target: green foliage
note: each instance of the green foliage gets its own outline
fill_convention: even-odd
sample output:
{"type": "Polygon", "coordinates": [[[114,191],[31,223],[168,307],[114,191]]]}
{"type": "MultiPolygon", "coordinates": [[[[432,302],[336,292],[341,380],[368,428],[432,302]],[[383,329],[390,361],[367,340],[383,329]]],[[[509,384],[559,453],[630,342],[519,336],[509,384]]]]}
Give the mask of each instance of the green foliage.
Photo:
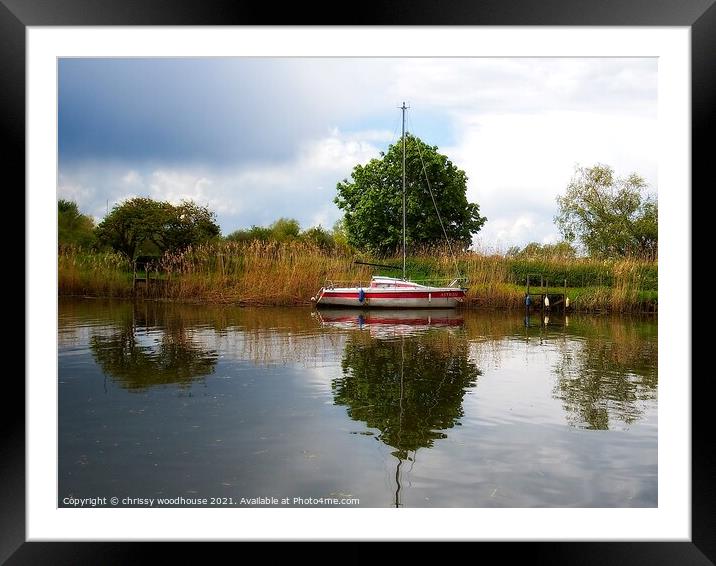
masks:
{"type": "Polygon", "coordinates": [[[337,247],[348,247],[348,237],[343,219],[340,219],[334,223],[333,227],[331,231],[331,235],[337,247]]]}
{"type": "Polygon", "coordinates": [[[265,242],[271,240],[271,232],[270,228],[253,225],[250,229],[239,229],[229,234],[226,238],[228,241],[239,242],[261,241],[265,242]]]}
{"type": "MultiPolygon", "coordinates": [[[[522,285],[526,283],[527,276],[531,275],[531,284],[539,284],[539,279],[535,280],[534,274],[542,275],[549,282],[550,286],[561,287],[566,279],[567,287],[583,287],[596,286],[613,287],[615,279],[614,270],[616,263],[589,260],[583,261],[561,261],[549,259],[533,259],[518,258],[509,260],[509,269],[513,283],[522,285]]],[[[640,283],[640,288],[644,290],[658,290],[658,269],[656,263],[635,263],[636,275],[640,283]]]]}
{"type": "Polygon", "coordinates": [[[289,218],[280,218],[267,227],[253,225],[250,229],[238,229],[227,236],[225,240],[236,242],[250,242],[254,241],[286,243],[291,242],[304,242],[313,244],[324,250],[330,250],[346,246],[346,237],[339,222],[335,224],[333,230],[329,231],[320,226],[312,227],[302,232],[299,221],[289,218]]]}
{"type": "Polygon", "coordinates": [[[60,199],[58,202],[58,241],[59,245],[71,245],[85,247],[93,247],[96,243],[96,238],[94,234],[94,220],[89,215],[84,215],[80,212],[77,204],[71,201],[60,199]]]}
{"type": "Polygon", "coordinates": [[[283,242],[298,239],[301,230],[299,222],[297,220],[288,218],[280,218],[269,226],[273,240],[283,242]]]}
{"type": "Polygon", "coordinates": [[[319,225],[315,227],[310,228],[302,233],[302,237],[304,240],[312,243],[323,249],[328,250],[335,247],[336,243],[332,234],[319,225]]]}
{"type": "Polygon", "coordinates": [[[657,254],[658,234],[658,204],[654,196],[645,194],[646,184],[642,178],[634,173],[625,178],[615,177],[611,167],[599,164],[591,168],[577,167],[575,174],[564,195],[556,197],[560,210],[555,220],[565,240],[570,242],[579,241],[591,256],[609,258],[630,256],[646,258],[655,258],[657,254]]]}
{"type": "MultiPolygon", "coordinates": [[[[445,240],[423,170],[423,164],[449,239],[464,249],[471,245],[472,235],[480,230],[486,219],[479,214],[479,206],[475,203],[469,203],[466,196],[467,176],[433,146],[429,146],[414,136],[406,133],[406,241],[411,250],[445,240]]],[[[349,244],[363,251],[383,255],[394,252],[402,246],[402,204],[403,200],[402,179],[402,141],[389,147],[387,152],[365,164],[355,166],[350,181],[345,179],[337,184],[338,196],[333,200],[344,212],[344,226],[349,244]]]]}
{"type": "Polygon", "coordinates": [[[551,244],[542,244],[535,242],[531,242],[521,249],[516,246],[510,248],[506,254],[507,257],[522,258],[541,258],[546,259],[550,258],[559,259],[574,259],[576,256],[576,250],[569,242],[564,241],[551,244]]]}
{"type": "Polygon", "coordinates": [[[226,237],[227,240],[237,242],[262,241],[266,242],[268,241],[285,242],[299,239],[301,230],[299,222],[295,219],[285,218],[281,217],[268,227],[252,225],[250,229],[240,229],[233,232],[226,237]]]}
{"type": "Polygon", "coordinates": [[[176,251],[214,239],[219,235],[220,231],[213,212],[190,201],[184,201],[178,206],[144,197],[138,197],[126,201],[114,207],[98,226],[96,232],[101,242],[126,255],[130,260],[134,260],[140,253],[156,253],[161,254],[167,251],[176,251]]]}
{"type": "Polygon", "coordinates": [[[162,237],[164,242],[163,250],[180,250],[189,246],[210,241],[220,236],[220,229],[215,220],[215,214],[206,207],[202,207],[191,201],[183,201],[182,203],[170,209],[169,220],[166,231],[162,237]]]}

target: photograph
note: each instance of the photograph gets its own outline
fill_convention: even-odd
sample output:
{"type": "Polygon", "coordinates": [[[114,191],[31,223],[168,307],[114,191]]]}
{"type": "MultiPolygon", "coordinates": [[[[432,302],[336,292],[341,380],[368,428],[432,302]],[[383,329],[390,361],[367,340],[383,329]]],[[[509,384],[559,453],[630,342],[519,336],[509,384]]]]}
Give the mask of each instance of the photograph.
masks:
{"type": "MultiPolygon", "coordinates": [[[[458,2],[439,13],[426,4],[412,20],[402,3],[373,9],[367,25],[316,25],[291,15],[283,26],[273,17],[191,9],[138,6],[136,12],[70,0],[62,10],[31,9],[34,0],[0,15],[8,97],[3,115],[14,150],[6,155],[8,167],[25,186],[26,254],[25,388],[7,391],[20,411],[9,411],[0,496],[0,561],[10,565],[141,562],[146,542],[347,542],[356,557],[374,541],[498,542],[508,559],[555,563],[709,564],[714,531],[704,381],[691,378],[691,188],[703,182],[714,59],[708,56],[716,12],[692,1],[646,13],[630,0],[609,15],[592,5],[579,15],[569,2],[537,16],[526,4],[489,11],[458,2]]],[[[160,545],[189,561],[192,545],[160,545]]]]}
{"type": "Polygon", "coordinates": [[[658,506],[658,59],[654,57],[93,57],[59,57],[57,63],[58,507],[205,507],[654,508],[658,506]]]}

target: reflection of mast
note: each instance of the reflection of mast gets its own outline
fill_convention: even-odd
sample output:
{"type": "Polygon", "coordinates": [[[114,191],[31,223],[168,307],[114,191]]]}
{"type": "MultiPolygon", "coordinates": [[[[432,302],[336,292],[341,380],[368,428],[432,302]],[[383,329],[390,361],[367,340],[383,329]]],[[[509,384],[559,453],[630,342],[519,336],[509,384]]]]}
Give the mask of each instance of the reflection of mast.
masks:
{"type": "Polygon", "coordinates": [[[395,477],[396,481],[395,504],[396,508],[400,506],[399,494],[401,489],[400,478],[400,469],[402,464],[401,451],[402,450],[401,445],[402,421],[403,413],[403,389],[404,367],[404,337],[401,337],[401,361],[400,384],[399,407],[399,425],[398,432],[397,453],[398,463],[396,467],[396,472],[395,477]]]}

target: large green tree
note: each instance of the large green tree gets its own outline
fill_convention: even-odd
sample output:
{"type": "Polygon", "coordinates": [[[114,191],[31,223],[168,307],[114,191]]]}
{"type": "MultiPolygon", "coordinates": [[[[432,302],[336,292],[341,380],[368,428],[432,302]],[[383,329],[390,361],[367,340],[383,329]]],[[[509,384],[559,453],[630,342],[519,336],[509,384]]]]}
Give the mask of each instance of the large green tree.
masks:
{"type": "Polygon", "coordinates": [[[166,231],[163,235],[163,245],[164,249],[176,250],[217,238],[220,234],[220,228],[216,222],[215,214],[206,207],[202,207],[191,201],[184,201],[177,205],[170,208],[170,213],[166,231]]]}
{"type": "Polygon", "coordinates": [[[58,244],[64,245],[92,246],[97,242],[94,233],[94,220],[90,216],[82,214],[75,202],[62,199],[58,200],[58,244]]]}
{"type": "MultiPolygon", "coordinates": [[[[486,220],[480,213],[478,204],[467,202],[467,176],[444,155],[440,154],[437,147],[427,145],[417,137],[406,134],[406,239],[408,247],[415,248],[444,242],[443,232],[435,208],[436,204],[450,242],[465,248],[471,245],[472,235],[479,231],[486,220]],[[430,191],[435,199],[435,206],[430,191]]],[[[338,194],[334,201],[344,212],[343,226],[350,244],[361,250],[379,254],[389,254],[401,248],[403,240],[402,227],[402,179],[403,145],[401,139],[378,158],[354,167],[350,180],[345,179],[337,184],[338,194]]]]}
{"type": "Polygon", "coordinates": [[[657,256],[658,234],[658,203],[655,197],[647,192],[647,185],[643,178],[635,173],[623,178],[615,176],[612,168],[606,165],[598,164],[593,167],[578,167],[564,195],[558,196],[559,214],[554,218],[565,240],[572,242],[579,241],[590,255],[598,257],[617,257],[632,256],[652,258],[657,256]]]}
{"type": "Polygon", "coordinates": [[[160,253],[170,250],[179,250],[191,245],[200,244],[216,237],[220,234],[220,228],[216,223],[214,213],[207,209],[187,200],[176,206],[166,202],[162,202],[143,197],[135,197],[115,206],[97,227],[97,234],[101,242],[124,254],[131,260],[153,248],[160,253]]]}

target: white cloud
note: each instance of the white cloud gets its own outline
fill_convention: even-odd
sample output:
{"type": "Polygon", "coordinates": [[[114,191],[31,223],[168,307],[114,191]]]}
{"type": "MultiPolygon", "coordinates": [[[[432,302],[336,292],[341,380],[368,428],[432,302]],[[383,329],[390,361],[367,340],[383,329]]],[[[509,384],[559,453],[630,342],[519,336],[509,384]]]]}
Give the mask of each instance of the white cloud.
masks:
{"type": "Polygon", "coordinates": [[[184,200],[191,200],[201,205],[208,206],[217,212],[233,212],[234,210],[227,202],[216,195],[210,193],[212,180],[200,173],[163,169],[152,171],[148,187],[150,196],[155,199],[167,201],[173,204],[178,204],[184,200]]]}
{"type": "Polygon", "coordinates": [[[329,229],[341,215],[333,203],[336,182],[350,175],[353,166],[377,156],[380,150],[373,142],[388,139],[389,133],[373,130],[345,134],[335,129],[324,138],[307,141],[299,147],[295,156],[291,161],[275,164],[257,164],[243,165],[237,168],[209,169],[201,166],[171,167],[147,167],[142,171],[119,164],[85,163],[66,169],[61,178],[60,195],[81,202],[81,207],[100,219],[105,213],[107,203],[99,201],[104,194],[112,195],[110,206],[133,196],[146,196],[176,204],[183,200],[192,200],[215,211],[224,234],[252,224],[266,225],[282,216],[297,218],[304,228],[320,225],[329,229]]]}
{"type": "Polygon", "coordinates": [[[125,185],[132,186],[142,185],[143,182],[141,177],[137,171],[133,170],[129,170],[122,179],[122,181],[125,185]]]}
{"type": "MultiPolygon", "coordinates": [[[[83,210],[100,218],[110,206],[134,194],[169,200],[191,199],[215,209],[224,233],[254,224],[267,224],[282,216],[295,217],[305,227],[320,224],[329,228],[341,215],[333,203],[336,183],[350,174],[353,166],[377,156],[396,137],[392,127],[399,123],[398,104],[404,99],[412,107],[410,120],[420,127],[417,133],[429,143],[441,143],[440,150],[468,174],[468,198],[478,203],[488,220],[476,241],[483,246],[501,249],[534,241],[546,243],[560,239],[552,218],[557,212],[555,197],[564,191],[577,165],[590,166],[598,162],[611,165],[619,176],[635,171],[643,175],[654,191],[657,187],[657,66],[654,59],[495,58],[413,59],[337,59],[266,62],[265,72],[279,72],[293,100],[312,100],[310,115],[296,116],[295,123],[257,120],[262,131],[253,131],[249,122],[242,134],[243,145],[251,146],[251,139],[286,139],[288,149],[261,160],[243,153],[234,164],[214,165],[165,162],[118,163],[84,160],[62,163],[58,194],[77,201],[83,210]],[[322,137],[306,133],[306,123],[314,133],[319,123],[326,133],[322,137]],[[288,125],[292,135],[281,138],[288,125]]],[[[268,111],[255,101],[257,117],[268,111]]]]}
{"type": "Polygon", "coordinates": [[[648,118],[571,111],[524,115],[511,114],[467,117],[459,126],[459,138],[453,147],[445,148],[445,153],[468,174],[468,199],[481,205],[481,212],[489,218],[479,237],[483,241],[501,242],[505,245],[523,245],[531,241],[551,241],[557,238],[557,231],[551,220],[557,212],[556,196],[563,193],[573,174],[575,165],[591,166],[599,162],[611,165],[619,176],[638,171],[655,190],[657,181],[656,158],[656,123],[648,118]],[[526,222],[530,217],[532,225],[529,230],[526,222]]]}

